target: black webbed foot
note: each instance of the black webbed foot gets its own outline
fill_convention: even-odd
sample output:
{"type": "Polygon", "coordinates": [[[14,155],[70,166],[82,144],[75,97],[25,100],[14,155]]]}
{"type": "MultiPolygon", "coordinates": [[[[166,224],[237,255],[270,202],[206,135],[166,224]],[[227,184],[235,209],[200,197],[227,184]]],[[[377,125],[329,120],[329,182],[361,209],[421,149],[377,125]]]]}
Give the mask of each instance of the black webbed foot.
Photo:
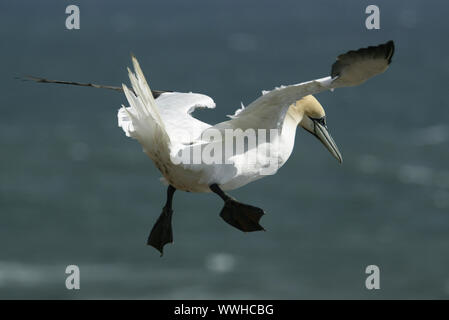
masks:
{"type": "Polygon", "coordinates": [[[147,244],[152,246],[160,252],[162,258],[163,252],[163,247],[168,243],[173,243],[172,218],[173,211],[172,208],[172,203],[174,192],[177,190],[170,184],[167,191],[167,200],[162,212],[153,227],[147,241],[147,244]]]}
{"type": "Polygon", "coordinates": [[[225,200],[225,204],[220,214],[224,221],[236,228],[244,232],[249,232],[256,231],[265,230],[259,223],[261,217],[263,216],[264,212],[262,209],[249,205],[241,203],[233,199],[229,198],[230,199],[225,200]]]}
{"type": "Polygon", "coordinates": [[[147,244],[152,246],[158,250],[161,254],[161,257],[163,254],[163,247],[168,243],[173,243],[172,221],[172,217],[173,211],[171,208],[164,207],[162,212],[152,229],[148,239],[147,244]]]}

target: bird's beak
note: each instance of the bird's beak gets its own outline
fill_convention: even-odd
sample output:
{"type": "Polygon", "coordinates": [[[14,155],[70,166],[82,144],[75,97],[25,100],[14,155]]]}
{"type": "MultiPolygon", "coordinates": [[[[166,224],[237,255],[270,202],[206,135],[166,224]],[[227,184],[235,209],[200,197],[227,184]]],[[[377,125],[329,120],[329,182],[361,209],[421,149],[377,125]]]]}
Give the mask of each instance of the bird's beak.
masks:
{"type": "Polygon", "coordinates": [[[327,126],[324,126],[317,121],[313,119],[314,125],[314,130],[313,134],[320,140],[332,155],[333,155],[341,164],[343,160],[340,152],[335,142],[329,133],[327,129],[327,126]]]}

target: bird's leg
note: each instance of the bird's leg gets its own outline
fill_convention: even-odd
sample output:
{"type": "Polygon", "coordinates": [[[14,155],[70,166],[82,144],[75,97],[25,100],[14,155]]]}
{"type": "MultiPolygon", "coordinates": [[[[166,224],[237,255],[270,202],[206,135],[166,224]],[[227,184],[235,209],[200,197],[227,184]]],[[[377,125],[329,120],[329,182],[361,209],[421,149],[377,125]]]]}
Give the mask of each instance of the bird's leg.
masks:
{"type": "Polygon", "coordinates": [[[173,242],[172,222],[172,216],[173,212],[172,207],[172,201],[174,193],[176,190],[171,184],[167,190],[167,200],[165,205],[158,219],[154,225],[152,229],[148,239],[147,244],[152,246],[158,250],[163,256],[163,248],[165,244],[173,242]]]}
{"type": "Polygon", "coordinates": [[[220,214],[224,221],[236,228],[244,232],[249,232],[253,231],[266,230],[258,223],[264,212],[262,209],[249,205],[241,203],[237,201],[228,195],[216,184],[210,185],[211,192],[212,191],[222,198],[225,204],[220,214]]]}

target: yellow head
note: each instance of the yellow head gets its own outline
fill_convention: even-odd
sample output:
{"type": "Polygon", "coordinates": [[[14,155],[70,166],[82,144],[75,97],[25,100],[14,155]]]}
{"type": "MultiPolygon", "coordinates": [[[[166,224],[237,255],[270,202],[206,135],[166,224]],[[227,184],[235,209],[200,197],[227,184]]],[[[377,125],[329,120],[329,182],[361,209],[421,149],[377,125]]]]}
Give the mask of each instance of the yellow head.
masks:
{"type": "Polygon", "coordinates": [[[297,121],[300,126],[318,138],[337,160],[341,163],[342,161],[342,157],[337,146],[327,130],[326,117],[324,109],[317,99],[311,95],[307,95],[289,107],[288,114],[291,116],[297,121]]]}

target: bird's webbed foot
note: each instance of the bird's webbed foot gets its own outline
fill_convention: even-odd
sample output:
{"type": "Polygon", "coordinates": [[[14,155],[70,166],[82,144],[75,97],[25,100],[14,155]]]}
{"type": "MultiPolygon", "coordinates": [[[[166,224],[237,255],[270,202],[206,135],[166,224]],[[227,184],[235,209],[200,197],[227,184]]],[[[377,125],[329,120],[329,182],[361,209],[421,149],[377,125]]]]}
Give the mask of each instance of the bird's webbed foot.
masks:
{"type": "Polygon", "coordinates": [[[250,232],[255,231],[266,230],[259,224],[260,218],[264,215],[264,211],[262,209],[249,205],[241,203],[231,198],[225,200],[225,204],[220,214],[224,221],[236,228],[244,232],[250,232]]]}
{"type": "Polygon", "coordinates": [[[158,250],[161,254],[161,257],[163,254],[163,247],[168,243],[173,243],[172,218],[173,210],[165,205],[161,214],[152,229],[148,239],[147,244],[152,246],[158,250]]]}

